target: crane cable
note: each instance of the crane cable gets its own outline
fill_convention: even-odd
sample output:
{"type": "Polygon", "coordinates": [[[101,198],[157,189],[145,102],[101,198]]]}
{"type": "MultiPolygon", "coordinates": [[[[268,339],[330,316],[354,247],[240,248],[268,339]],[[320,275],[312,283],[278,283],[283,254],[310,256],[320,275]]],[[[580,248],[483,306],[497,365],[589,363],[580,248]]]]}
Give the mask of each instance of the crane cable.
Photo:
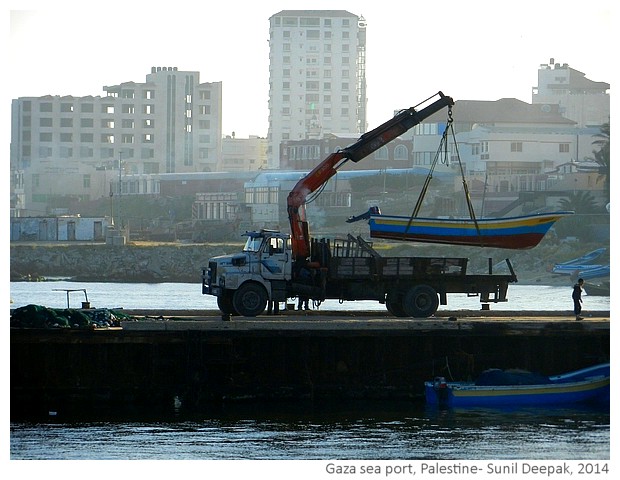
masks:
{"type": "Polygon", "coordinates": [[[446,127],[444,130],[439,146],[414,208],[407,225],[405,232],[407,234],[414,220],[417,216],[421,207],[426,194],[441,152],[443,148],[443,159],[442,163],[448,163],[448,131],[450,131],[453,139],[455,152],[459,165],[467,205],[470,217],[474,222],[479,238],[481,234],[472,203],[463,167],[460,156],[454,131],[451,105],[448,109],[448,117],[446,127]]]}

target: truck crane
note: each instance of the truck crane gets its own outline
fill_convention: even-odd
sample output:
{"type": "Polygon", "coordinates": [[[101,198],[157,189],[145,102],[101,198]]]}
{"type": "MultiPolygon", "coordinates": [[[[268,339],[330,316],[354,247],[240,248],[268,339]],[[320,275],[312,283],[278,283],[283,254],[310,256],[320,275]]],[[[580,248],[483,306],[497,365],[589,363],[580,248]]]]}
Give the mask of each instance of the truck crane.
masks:
{"type": "Polygon", "coordinates": [[[389,312],[396,317],[428,317],[434,315],[440,305],[447,305],[447,293],[465,293],[472,296],[479,296],[482,303],[507,301],[508,284],[518,280],[507,259],[510,274],[500,275],[492,273],[491,260],[487,274],[467,274],[468,258],[420,257],[381,257],[364,238],[349,236],[345,239],[311,239],[305,208],[309,195],[319,191],[347,161],[358,162],[443,108],[452,106],[454,102],[452,98],[439,92],[417,106],[401,111],[385,123],[361,136],[355,143],[328,156],[297,183],[287,197],[287,210],[291,233],[265,229],[244,233],[248,240],[240,253],[209,258],[208,266],[202,268],[202,294],[215,295],[224,319],[236,315],[254,317],[263,313],[269,301],[284,302],[289,298],[309,298],[318,304],[328,299],[336,299],[340,301],[375,300],[386,305],[389,312]]]}

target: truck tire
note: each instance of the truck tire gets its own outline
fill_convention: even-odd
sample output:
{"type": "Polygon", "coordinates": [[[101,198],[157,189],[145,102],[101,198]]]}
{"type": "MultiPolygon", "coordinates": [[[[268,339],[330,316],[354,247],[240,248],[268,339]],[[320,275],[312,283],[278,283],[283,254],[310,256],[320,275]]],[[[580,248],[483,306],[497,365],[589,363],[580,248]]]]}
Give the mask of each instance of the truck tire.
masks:
{"type": "Polygon", "coordinates": [[[247,317],[254,317],[263,313],[266,307],[268,299],[266,291],[261,285],[254,283],[245,283],[234,293],[233,298],[232,305],[239,315],[247,317]]]}
{"type": "Polygon", "coordinates": [[[217,303],[218,307],[223,314],[228,315],[233,315],[231,316],[239,315],[233,304],[233,294],[235,293],[229,290],[226,290],[222,295],[217,297],[217,303]]]}
{"type": "Polygon", "coordinates": [[[419,317],[423,318],[431,316],[435,314],[439,305],[439,300],[438,295],[434,288],[428,285],[417,285],[408,290],[403,299],[403,309],[406,314],[411,317],[419,317]]]}
{"type": "Polygon", "coordinates": [[[405,312],[403,308],[403,297],[402,293],[398,292],[388,292],[386,299],[386,307],[389,313],[390,313],[396,317],[405,317],[409,316],[405,312]]]}

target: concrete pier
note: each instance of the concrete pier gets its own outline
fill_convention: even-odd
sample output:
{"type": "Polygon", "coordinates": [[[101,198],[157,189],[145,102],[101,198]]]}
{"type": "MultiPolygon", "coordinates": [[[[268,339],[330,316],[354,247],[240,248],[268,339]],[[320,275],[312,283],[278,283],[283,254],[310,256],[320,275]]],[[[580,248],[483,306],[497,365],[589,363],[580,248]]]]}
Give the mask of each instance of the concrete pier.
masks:
{"type": "Polygon", "coordinates": [[[438,374],[457,381],[474,377],[487,368],[517,368],[552,375],[608,361],[610,357],[610,312],[593,312],[584,321],[576,321],[571,312],[444,312],[438,317],[426,319],[395,318],[381,312],[290,312],[251,319],[235,317],[225,322],[217,312],[165,312],[133,311],[136,320],[123,322],[121,328],[88,330],[72,329],[11,329],[11,418],[38,415],[49,411],[70,413],[89,408],[171,410],[177,408],[193,410],[227,402],[267,400],[370,399],[423,401],[423,382],[438,374]]]}

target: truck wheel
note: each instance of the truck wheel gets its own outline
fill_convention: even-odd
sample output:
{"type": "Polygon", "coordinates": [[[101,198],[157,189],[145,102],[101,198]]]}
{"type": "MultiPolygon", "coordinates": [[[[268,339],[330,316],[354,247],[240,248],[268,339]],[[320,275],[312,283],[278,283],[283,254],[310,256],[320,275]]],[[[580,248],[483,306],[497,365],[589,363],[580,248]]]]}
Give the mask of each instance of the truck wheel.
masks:
{"type": "Polygon", "coordinates": [[[241,315],[247,317],[254,317],[263,313],[266,307],[268,299],[265,289],[260,285],[253,283],[245,283],[237,290],[236,290],[233,296],[232,307],[241,315]]]}
{"type": "Polygon", "coordinates": [[[399,293],[388,293],[386,299],[386,307],[389,313],[390,313],[396,317],[404,317],[408,316],[404,311],[402,303],[403,295],[399,293]]]}
{"type": "Polygon", "coordinates": [[[233,305],[233,292],[226,290],[222,295],[217,297],[217,303],[218,307],[223,314],[230,315],[238,315],[238,313],[233,305]]]}
{"type": "Polygon", "coordinates": [[[423,317],[421,318],[432,316],[436,312],[439,305],[439,300],[437,292],[431,286],[425,285],[411,287],[405,295],[403,301],[403,309],[406,314],[411,317],[423,317]]]}

